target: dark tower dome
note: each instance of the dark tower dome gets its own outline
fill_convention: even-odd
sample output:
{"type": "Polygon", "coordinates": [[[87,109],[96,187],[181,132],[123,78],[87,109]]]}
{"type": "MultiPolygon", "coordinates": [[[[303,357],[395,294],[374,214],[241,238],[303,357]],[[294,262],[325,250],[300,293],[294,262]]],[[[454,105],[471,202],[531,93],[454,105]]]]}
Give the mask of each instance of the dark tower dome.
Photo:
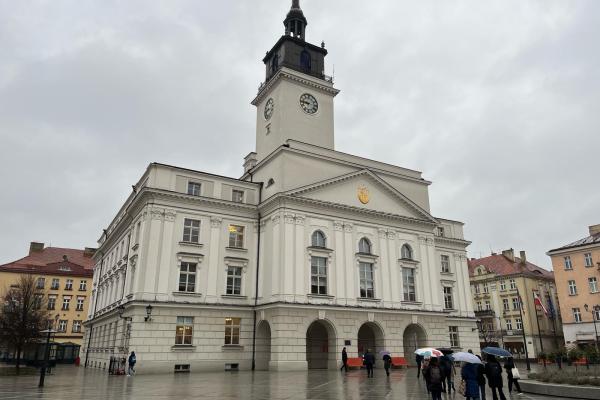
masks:
{"type": "Polygon", "coordinates": [[[285,21],[284,19],[285,33],[287,35],[291,35],[302,40],[306,39],[305,38],[305,31],[307,24],[307,20],[304,15],[301,9],[299,4],[299,0],[292,0],[292,5],[290,10],[287,15],[285,21]]]}

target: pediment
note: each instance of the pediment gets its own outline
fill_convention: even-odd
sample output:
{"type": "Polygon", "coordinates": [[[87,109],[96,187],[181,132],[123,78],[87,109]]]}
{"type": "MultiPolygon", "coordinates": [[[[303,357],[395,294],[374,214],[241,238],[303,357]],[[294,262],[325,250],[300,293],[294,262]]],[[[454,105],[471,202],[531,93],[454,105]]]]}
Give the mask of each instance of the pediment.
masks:
{"type": "Polygon", "coordinates": [[[370,170],[365,169],[330,179],[287,192],[290,196],[303,198],[377,212],[437,223],[436,219],[400,192],[370,170]]]}

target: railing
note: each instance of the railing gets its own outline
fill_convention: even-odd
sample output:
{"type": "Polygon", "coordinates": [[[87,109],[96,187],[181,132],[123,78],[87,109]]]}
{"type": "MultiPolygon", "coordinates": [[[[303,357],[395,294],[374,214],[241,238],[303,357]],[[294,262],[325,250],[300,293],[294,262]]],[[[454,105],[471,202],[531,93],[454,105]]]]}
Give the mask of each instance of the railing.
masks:
{"type": "Polygon", "coordinates": [[[476,311],[475,312],[475,316],[478,317],[482,318],[485,317],[489,317],[494,318],[495,316],[495,311],[493,310],[478,310],[476,311]]]}

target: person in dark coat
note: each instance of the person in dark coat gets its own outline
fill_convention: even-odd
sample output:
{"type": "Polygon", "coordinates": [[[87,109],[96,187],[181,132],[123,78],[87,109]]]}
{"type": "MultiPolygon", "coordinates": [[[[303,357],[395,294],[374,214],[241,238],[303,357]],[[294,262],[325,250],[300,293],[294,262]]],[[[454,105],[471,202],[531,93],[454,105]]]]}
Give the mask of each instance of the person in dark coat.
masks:
{"type": "Polygon", "coordinates": [[[516,380],[513,376],[512,369],[516,367],[515,366],[514,361],[512,357],[510,357],[505,361],[504,368],[507,373],[507,377],[509,393],[513,393],[512,392],[513,383],[516,388],[518,392],[518,393],[522,393],[517,377],[516,380]]]}
{"type": "Polygon", "coordinates": [[[439,367],[438,363],[438,359],[436,357],[432,357],[430,361],[428,366],[423,369],[423,374],[427,383],[428,390],[432,396],[432,400],[441,400],[441,393],[443,388],[442,383],[445,378],[443,370],[439,367]]]}
{"type": "Polygon", "coordinates": [[[133,350],[129,356],[128,361],[129,366],[127,376],[132,376],[130,375],[135,374],[135,365],[137,361],[136,358],[135,352],[133,350]]]}
{"type": "Polygon", "coordinates": [[[421,365],[423,360],[423,356],[416,354],[415,360],[417,365],[417,378],[421,377],[420,376],[421,370],[421,365]]]}
{"type": "Polygon", "coordinates": [[[444,372],[445,378],[443,382],[443,391],[445,392],[447,388],[447,393],[451,393],[452,383],[451,381],[452,377],[452,369],[454,368],[452,359],[446,354],[445,354],[439,358],[439,365],[443,372],[444,372]]]}
{"type": "Polygon", "coordinates": [[[369,348],[365,354],[364,353],[363,360],[364,364],[367,370],[368,376],[369,377],[373,377],[373,369],[375,362],[375,358],[370,349],[369,348]]]}
{"type": "Polygon", "coordinates": [[[502,389],[503,384],[502,377],[502,368],[499,363],[493,355],[488,355],[487,360],[485,367],[485,372],[488,382],[488,384],[492,391],[493,396],[493,400],[497,400],[498,396],[497,391],[501,400],[506,400],[505,396],[502,389]]]}
{"type": "Polygon", "coordinates": [[[478,366],[482,364],[465,363],[461,371],[461,376],[465,383],[465,396],[467,400],[478,400],[480,388],[479,387],[479,379],[478,366]]]}
{"type": "MultiPolygon", "coordinates": [[[[480,399],[482,400],[486,400],[486,396],[485,387],[486,383],[485,372],[485,367],[483,363],[481,364],[477,364],[478,384],[479,384],[480,392],[480,399]]],[[[478,354],[477,356],[481,361],[481,358],[478,354]]]]}
{"type": "Polygon", "coordinates": [[[340,370],[344,369],[346,373],[348,370],[347,362],[348,358],[346,348],[347,347],[343,347],[341,356],[342,360],[342,365],[340,369],[340,370]]]}
{"type": "Polygon", "coordinates": [[[391,375],[390,374],[390,369],[392,365],[392,359],[390,355],[389,354],[385,354],[383,357],[384,364],[384,368],[387,376],[391,375]]]}

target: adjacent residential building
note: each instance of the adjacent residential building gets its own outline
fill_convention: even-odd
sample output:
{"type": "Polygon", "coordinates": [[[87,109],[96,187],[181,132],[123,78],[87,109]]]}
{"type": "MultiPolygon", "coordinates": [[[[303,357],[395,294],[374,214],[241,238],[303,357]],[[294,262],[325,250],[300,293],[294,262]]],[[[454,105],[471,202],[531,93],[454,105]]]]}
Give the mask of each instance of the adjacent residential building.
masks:
{"type": "Polygon", "coordinates": [[[369,348],[377,352],[385,349],[412,362],[415,348],[429,345],[466,350],[478,345],[475,318],[470,300],[466,247],[470,243],[463,238],[463,223],[431,216],[427,181],[420,172],[336,151],[334,147],[334,98],[339,92],[325,73],[325,44],[313,45],[305,40],[307,21],[296,0],[284,21],[285,32],[263,59],[266,75],[252,104],[256,107],[256,151],[245,157],[243,176],[239,179],[156,163],[150,164],[115,217],[102,234],[94,261],[94,300],[86,326],[85,366],[107,368],[110,358],[136,351],[138,372],[175,372],[230,369],[304,370],[308,368],[339,368],[341,350],[345,346],[350,357],[358,357],[369,348]]]}
{"type": "MultiPolygon", "coordinates": [[[[595,337],[600,330],[600,224],[589,226],[589,236],[547,252],[551,258],[557,285],[564,328],[566,345],[582,345],[594,343],[595,337]]],[[[600,336],[595,339],[600,341],[600,336]]]]}
{"type": "Polygon", "coordinates": [[[51,318],[55,323],[54,327],[58,332],[53,336],[53,340],[58,343],[69,343],[77,347],[81,346],[84,333],[83,323],[87,316],[92,284],[93,270],[93,256],[95,249],[87,248],[83,250],[54,247],[44,247],[44,243],[31,242],[28,255],[15,261],[0,266],[0,296],[13,285],[17,284],[20,274],[30,274],[36,276],[38,288],[44,291],[46,298],[43,303],[48,310],[51,318]]]}
{"type": "Polygon", "coordinates": [[[535,358],[542,352],[551,352],[563,343],[562,324],[559,311],[559,303],[553,273],[527,261],[525,251],[520,251],[520,257],[515,257],[513,248],[502,252],[478,259],[472,258],[468,261],[472,299],[479,326],[481,346],[494,345],[506,348],[524,358],[526,341],[529,358],[535,358]],[[544,308],[534,305],[534,295],[538,296],[544,308]]]}

